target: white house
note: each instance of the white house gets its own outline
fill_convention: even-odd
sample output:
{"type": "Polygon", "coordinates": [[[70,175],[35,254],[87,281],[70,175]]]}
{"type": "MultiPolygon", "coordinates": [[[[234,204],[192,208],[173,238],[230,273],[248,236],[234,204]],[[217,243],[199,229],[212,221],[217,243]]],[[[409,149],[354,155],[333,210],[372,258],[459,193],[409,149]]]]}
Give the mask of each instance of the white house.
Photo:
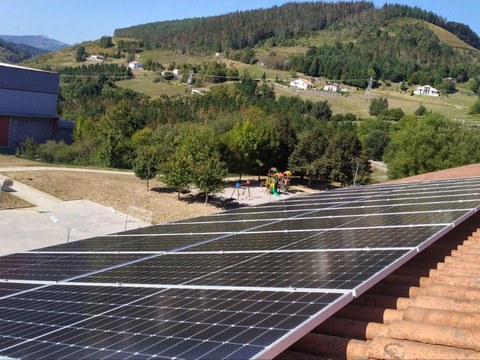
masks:
{"type": "Polygon", "coordinates": [[[101,55],[90,55],[88,58],[88,59],[93,60],[100,61],[104,61],[105,59],[105,57],[101,55]]]}
{"type": "Polygon", "coordinates": [[[336,83],[328,83],[324,86],[323,90],[326,91],[335,92],[339,92],[341,91],[340,84],[336,83]]]}
{"type": "Polygon", "coordinates": [[[439,90],[436,89],[428,85],[424,85],[424,86],[417,87],[414,91],[414,94],[417,95],[436,96],[438,97],[440,94],[439,90]]]}
{"type": "Polygon", "coordinates": [[[133,61],[129,63],[128,66],[129,67],[133,69],[138,69],[142,68],[143,64],[142,62],[138,61],[133,61]]]}
{"type": "Polygon", "coordinates": [[[313,83],[308,80],[304,79],[295,79],[291,81],[289,85],[292,87],[296,87],[303,90],[312,89],[315,87],[313,83]]]}

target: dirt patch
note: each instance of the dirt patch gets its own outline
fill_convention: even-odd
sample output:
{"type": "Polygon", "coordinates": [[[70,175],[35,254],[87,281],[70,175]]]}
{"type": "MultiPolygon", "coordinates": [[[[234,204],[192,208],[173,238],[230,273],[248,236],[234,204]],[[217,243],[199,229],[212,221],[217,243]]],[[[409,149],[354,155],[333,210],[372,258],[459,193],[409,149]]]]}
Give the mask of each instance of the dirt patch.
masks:
{"type": "Polygon", "coordinates": [[[145,182],[133,176],[110,174],[87,173],[63,171],[26,171],[5,173],[6,176],[54,196],[63,200],[86,199],[118,210],[127,214],[129,206],[139,207],[152,212],[154,223],[158,223],[194,217],[221,211],[221,207],[213,205],[203,205],[204,199],[192,194],[182,194],[181,200],[177,200],[177,193],[172,189],[166,188],[164,184],[156,180],[150,181],[150,188],[155,190],[147,191],[145,182]]]}
{"type": "Polygon", "coordinates": [[[11,193],[2,191],[0,194],[0,210],[9,209],[25,208],[34,206],[34,205],[24,200],[19,198],[11,193]]]}
{"type": "Polygon", "coordinates": [[[37,166],[41,165],[45,166],[45,164],[43,164],[25,159],[19,158],[15,156],[11,155],[6,155],[0,154],[0,167],[21,166],[37,166]]]}

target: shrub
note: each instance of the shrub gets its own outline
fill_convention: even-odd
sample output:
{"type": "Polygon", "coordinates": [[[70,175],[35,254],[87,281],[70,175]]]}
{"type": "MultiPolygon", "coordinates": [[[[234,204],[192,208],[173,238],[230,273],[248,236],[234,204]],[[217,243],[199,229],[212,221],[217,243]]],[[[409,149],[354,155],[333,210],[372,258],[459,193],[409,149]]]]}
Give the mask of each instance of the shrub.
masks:
{"type": "Polygon", "coordinates": [[[425,106],[422,105],[421,104],[415,112],[415,115],[418,116],[422,116],[426,114],[427,110],[425,106]]]}
{"type": "Polygon", "coordinates": [[[36,158],[38,150],[39,145],[38,144],[32,137],[27,136],[21,144],[19,150],[20,155],[25,157],[28,159],[32,160],[36,158]]]}
{"type": "Polygon", "coordinates": [[[45,143],[38,146],[38,156],[44,161],[52,163],[66,163],[68,164],[76,162],[79,157],[79,148],[73,145],[69,145],[62,141],[58,142],[50,140],[45,143]]]}

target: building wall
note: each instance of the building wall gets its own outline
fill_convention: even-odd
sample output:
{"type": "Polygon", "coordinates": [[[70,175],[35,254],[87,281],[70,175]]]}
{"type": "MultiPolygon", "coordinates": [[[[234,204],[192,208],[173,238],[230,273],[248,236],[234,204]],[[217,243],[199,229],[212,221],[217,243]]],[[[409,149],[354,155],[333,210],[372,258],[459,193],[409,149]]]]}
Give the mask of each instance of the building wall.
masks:
{"type": "Polygon", "coordinates": [[[57,117],[57,100],[58,96],[55,94],[6,89],[0,88],[0,115],[21,115],[47,117],[57,117]]]}
{"type": "Polygon", "coordinates": [[[43,143],[53,138],[54,125],[57,120],[55,119],[19,117],[11,117],[10,122],[8,148],[16,148],[29,136],[39,143],[43,143]]]}
{"type": "Polygon", "coordinates": [[[59,74],[0,63],[0,148],[12,151],[27,137],[31,137],[36,141],[41,143],[54,138],[58,123],[57,106],[59,87],[59,74]]]}
{"type": "Polygon", "coordinates": [[[54,94],[58,94],[59,90],[59,74],[57,73],[47,72],[24,68],[20,68],[12,66],[8,66],[0,64],[0,89],[7,89],[54,94]]]}

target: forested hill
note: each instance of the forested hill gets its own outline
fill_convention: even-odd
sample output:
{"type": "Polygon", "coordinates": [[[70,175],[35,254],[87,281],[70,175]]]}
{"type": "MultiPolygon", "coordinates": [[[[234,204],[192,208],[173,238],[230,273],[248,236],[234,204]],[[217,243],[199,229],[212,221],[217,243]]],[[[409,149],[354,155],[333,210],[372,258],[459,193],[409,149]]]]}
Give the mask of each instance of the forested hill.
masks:
{"type": "Polygon", "coordinates": [[[390,20],[397,18],[405,17],[423,20],[447,30],[471,46],[480,49],[480,37],[466,25],[455,22],[449,22],[445,19],[433,13],[418,8],[401,5],[385,5],[381,8],[376,8],[372,2],[342,2],[336,3],[307,2],[303,3],[291,3],[266,9],[237,12],[216,16],[150,23],[121,29],[116,29],[114,35],[117,37],[141,39],[147,49],[161,48],[185,51],[205,50],[210,51],[224,51],[228,49],[237,49],[250,48],[265,42],[269,45],[295,45],[295,40],[312,35],[317,31],[328,29],[349,29],[353,34],[364,31],[365,27],[369,28],[381,26],[390,20]]]}
{"type": "Polygon", "coordinates": [[[45,51],[26,45],[13,43],[0,39],[0,62],[13,63],[19,63],[23,61],[39,54],[43,53],[45,51]]]}

